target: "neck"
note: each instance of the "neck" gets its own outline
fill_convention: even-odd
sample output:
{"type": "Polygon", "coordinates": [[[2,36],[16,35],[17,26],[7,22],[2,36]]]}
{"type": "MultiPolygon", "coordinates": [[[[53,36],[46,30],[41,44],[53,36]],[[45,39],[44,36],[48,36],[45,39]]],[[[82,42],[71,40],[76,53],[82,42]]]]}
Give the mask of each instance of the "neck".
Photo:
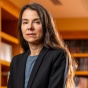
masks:
{"type": "Polygon", "coordinates": [[[43,44],[29,44],[30,50],[30,56],[34,56],[39,54],[43,46],[43,44]]]}

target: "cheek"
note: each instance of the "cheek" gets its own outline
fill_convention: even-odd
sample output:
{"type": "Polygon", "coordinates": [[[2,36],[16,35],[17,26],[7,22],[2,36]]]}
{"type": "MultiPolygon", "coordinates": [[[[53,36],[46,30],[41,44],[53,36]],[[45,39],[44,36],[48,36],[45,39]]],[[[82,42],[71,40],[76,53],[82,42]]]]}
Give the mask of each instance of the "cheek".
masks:
{"type": "Polygon", "coordinates": [[[38,32],[39,35],[42,39],[43,35],[43,29],[41,28],[38,32]]]}
{"type": "Polygon", "coordinates": [[[40,36],[40,40],[44,39],[43,38],[43,31],[41,31],[40,36]]]}
{"type": "Polygon", "coordinates": [[[24,28],[25,30],[24,26],[21,26],[21,29],[23,36],[25,31],[24,28]]]}

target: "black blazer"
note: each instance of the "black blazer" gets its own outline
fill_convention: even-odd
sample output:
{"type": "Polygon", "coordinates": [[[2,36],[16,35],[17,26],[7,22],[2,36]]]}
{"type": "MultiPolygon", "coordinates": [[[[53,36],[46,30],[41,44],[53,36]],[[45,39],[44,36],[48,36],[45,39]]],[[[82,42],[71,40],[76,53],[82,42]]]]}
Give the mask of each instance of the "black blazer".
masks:
{"type": "MultiPolygon", "coordinates": [[[[43,48],[38,56],[33,68],[31,73],[27,88],[64,88],[64,74],[65,70],[66,62],[67,53],[65,52],[66,51],[60,48],[61,49],[52,49],[43,47],[43,48]]],[[[6,88],[24,88],[24,82],[25,72],[26,60],[29,54],[29,51],[26,52],[21,54],[20,54],[14,57],[13,57],[10,67],[10,74],[8,83],[8,87],[6,88]]]]}

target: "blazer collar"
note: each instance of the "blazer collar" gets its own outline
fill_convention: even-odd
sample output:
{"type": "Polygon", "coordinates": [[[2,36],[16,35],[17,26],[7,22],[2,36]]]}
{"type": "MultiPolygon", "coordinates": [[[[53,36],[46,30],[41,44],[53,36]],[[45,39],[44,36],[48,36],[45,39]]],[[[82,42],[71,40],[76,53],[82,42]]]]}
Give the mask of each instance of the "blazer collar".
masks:
{"type": "Polygon", "coordinates": [[[44,57],[48,51],[48,49],[44,47],[43,47],[36,61],[32,70],[28,84],[27,88],[31,88],[33,82],[36,76],[39,69],[44,58],[44,57]]]}
{"type": "MultiPolygon", "coordinates": [[[[39,55],[38,56],[33,68],[28,82],[27,88],[31,88],[33,81],[35,78],[40,66],[41,66],[42,60],[43,62],[44,57],[48,51],[48,48],[44,47],[43,46],[42,50],[41,50],[39,55]]],[[[25,75],[25,71],[26,61],[29,54],[29,49],[26,54],[21,58],[23,58],[20,64],[19,71],[19,75],[18,79],[19,77],[19,83],[21,84],[17,84],[20,86],[17,88],[24,88],[24,83],[25,75]]]]}

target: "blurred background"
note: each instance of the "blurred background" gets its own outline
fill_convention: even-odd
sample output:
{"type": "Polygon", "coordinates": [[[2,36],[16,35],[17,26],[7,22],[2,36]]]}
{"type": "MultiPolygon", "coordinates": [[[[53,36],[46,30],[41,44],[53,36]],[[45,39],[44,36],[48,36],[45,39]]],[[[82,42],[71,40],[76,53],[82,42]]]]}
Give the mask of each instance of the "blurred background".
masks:
{"type": "Polygon", "coordinates": [[[74,59],[77,61],[78,67],[77,71],[75,72],[75,76],[76,88],[88,88],[88,0],[0,0],[0,88],[6,88],[8,79],[9,71],[10,67],[10,63],[13,56],[17,54],[22,52],[21,48],[19,44],[18,35],[18,22],[20,9],[26,4],[33,2],[39,3],[40,4],[44,6],[50,13],[53,16],[58,32],[64,41],[67,45],[70,51],[73,58],[74,59]]]}

